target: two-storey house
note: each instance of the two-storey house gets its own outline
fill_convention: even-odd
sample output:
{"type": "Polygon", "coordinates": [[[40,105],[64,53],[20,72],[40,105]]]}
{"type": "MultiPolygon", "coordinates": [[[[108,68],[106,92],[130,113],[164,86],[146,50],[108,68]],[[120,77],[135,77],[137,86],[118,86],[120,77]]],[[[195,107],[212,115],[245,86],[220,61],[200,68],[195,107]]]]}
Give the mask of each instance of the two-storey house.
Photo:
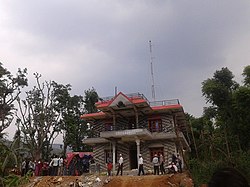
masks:
{"type": "Polygon", "coordinates": [[[124,160],[124,170],[128,170],[137,168],[138,155],[141,154],[144,159],[144,170],[152,169],[152,164],[151,162],[154,154],[163,154],[165,160],[169,161],[173,153],[176,154],[181,151],[190,149],[188,144],[184,135],[187,131],[185,115],[182,107],[177,99],[149,102],[145,96],[139,93],[131,94],[124,94],[120,92],[116,96],[99,99],[101,100],[95,104],[99,112],[95,113],[81,115],[81,118],[86,120],[90,124],[92,131],[91,137],[84,139],[82,143],[94,146],[93,147],[93,153],[95,161],[100,164],[101,171],[106,170],[106,164],[108,159],[112,159],[114,167],[117,162],[120,152],[123,156],[124,160]]]}

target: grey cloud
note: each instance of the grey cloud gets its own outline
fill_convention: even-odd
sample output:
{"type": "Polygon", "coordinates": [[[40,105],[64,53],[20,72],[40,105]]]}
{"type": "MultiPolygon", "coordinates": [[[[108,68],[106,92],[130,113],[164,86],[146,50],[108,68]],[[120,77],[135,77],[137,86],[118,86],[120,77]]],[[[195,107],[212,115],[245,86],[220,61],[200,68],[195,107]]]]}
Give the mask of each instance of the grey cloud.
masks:
{"type": "Polygon", "coordinates": [[[5,46],[0,44],[0,51],[5,51],[6,60],[11,59],[12,66],[16,67],[15,60],[19,62],[18,67],[25,66],[32,71],[38,71],[46,78],[60,82],[72,84],[74,93],[81,94],[90,87],[95,87],[101,96],[113,95],[115,85],[120,91],[129,92],[142,92],[151,100],[151,85],[149,51],[149,40],[153,41],[154,73],[157,99],[179,98],[188,112],[197,115],[201,114],[204,100],[201,96],[201,82],[211,76],[214,71],[231,62],[226,56],[229,46],[235,45],[236,41],[247,33],[250,28],[249,18],[250,14],[249,2],[228,0],[220,1],[165,1],[161,0],[153,1],[79,1],[75,0],[69,1],[48,1],[21,1],[15,0],[10,2],[0,2],[0,10],[5,12],[7,19],[0,24],[6,31],[3,35],[9,47],[4,49],[5,46]],[[7,30],[14,35],[18,33],[15,37],[8,37],[7,30]]]}

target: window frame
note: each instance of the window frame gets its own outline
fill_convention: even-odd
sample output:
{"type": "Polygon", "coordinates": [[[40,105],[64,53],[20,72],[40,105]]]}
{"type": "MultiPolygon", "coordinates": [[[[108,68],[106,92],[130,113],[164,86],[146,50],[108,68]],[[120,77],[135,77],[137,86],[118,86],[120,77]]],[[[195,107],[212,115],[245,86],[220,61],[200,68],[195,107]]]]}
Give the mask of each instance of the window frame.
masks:
{"type": "Polygon", "coordinates": [[[153,117],[148,119],[148,127],[151,133],[152,132],[162,132],[163,130],[162,125],[162,121],[161,117],[160,117],[156,116],[158,117],[153,117]],[[158,123],[158,127],[156,127],[156,123],[158,123]]]}

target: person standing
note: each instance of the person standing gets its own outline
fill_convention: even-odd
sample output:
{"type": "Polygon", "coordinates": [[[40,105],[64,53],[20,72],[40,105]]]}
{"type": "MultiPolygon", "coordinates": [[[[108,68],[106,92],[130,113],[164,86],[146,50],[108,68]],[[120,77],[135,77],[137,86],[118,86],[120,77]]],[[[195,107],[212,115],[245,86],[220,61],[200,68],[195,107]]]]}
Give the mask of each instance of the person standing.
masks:
{"type": "Polygon", "coordinates": [[[160,162],[159,160],[160,164],[160,170],[162,175],[166,173],[165,171],[164,164],[164,158],[162,154],[160,154],[160,162]]]}
{"type": "Polygon", "coordinates": [[[111,170],[112,172],[113,165],[110,158],[108,158],[107,168],[108,174],[108,176],[111,176],[111,170]]]}
{"type": "Polygon", "coordinates": [[[49,165],[48,161],[44,161],[42,167],[42,176],[48,176],[49,174],[49,165]]]}
{"type": "Polygon", "coordinates": [[[116,176],[118,175],[121,170],[121,175],[122,177],[123,169],[123,159],[122,154],[120,154],[119,163],[118,164],[118,168],[116,176]]]}
{"type": "Polygon", "coordinates": [[[26,158],[25,172],[26,175],[29,171],[29,165],[30,159],[28,158],[26,158]]]}
{"type": "Polygon", "coordinates": [[[34,170],[35,176],[39,176],[39,166],[37,161],[35,159],[34,165],[35,163],[35,172],[34,170]]]}
{"type": "Polygon", "coordinates": [[[144,176],[145,172],[144,174],[143,163],[143,159],[141,154],[139,154],[138,164],[139,166],[138,176],[140,176],[141,171],[144,176]]]}
{"type": "Polygon", "coordinates": [[[35,173],[35,164],[36,166],[35,162],[34,162],[31,160],[30,159],[28,166],[29,167],[28,171],[32,173],[31,174],[33,177],[35,173]]]}
{"type": "Polygon", "coordinates": [[[21,170],[22,168],[21,172],[21,176],[24,176],[26,173],[26,160],[24,160],[21,165],[21,170]]]}
{"type": "Polygon", "coordinates": [[[62,176],[63,174],[63,157],[62,156],[58,158],[58,176],[62,176]]]}
{"type": "Polygon", "coordinates": [[[177,164],[179,172],[182,173],[182,160],[179,154],[177,154],[177,164]]]}
{"type": "Polygon", "coordinates": [[[159,175],[159,159],[157,155],[158,154],[155,154],[152,161],[154,168],[154,175],[157,175],[155,174],[159,175]]]}
{"type": "Polygon", "coordinates": [[[58,172],[59,160],[56,154],[53,159],[51,161],[50,166],[52,166],[52,176],[57,176],[58,172]]]}

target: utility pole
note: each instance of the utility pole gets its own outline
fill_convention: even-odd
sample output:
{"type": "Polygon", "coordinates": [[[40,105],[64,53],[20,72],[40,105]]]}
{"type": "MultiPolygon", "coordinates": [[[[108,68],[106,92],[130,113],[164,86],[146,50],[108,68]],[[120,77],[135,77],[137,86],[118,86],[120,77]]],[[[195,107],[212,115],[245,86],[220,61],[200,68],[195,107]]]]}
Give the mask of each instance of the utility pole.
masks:
{"type": "Polygon", "coordinates": [[[151,79],[152,83],[151,88],[153,101],[155,101],[155,97],[156,99],[155,94],[155,90],[154,79],[153,64],[152,48],[152,43],[150,39],[149,43],[150,53],[150,59],[151,73],[151,79]]]}

